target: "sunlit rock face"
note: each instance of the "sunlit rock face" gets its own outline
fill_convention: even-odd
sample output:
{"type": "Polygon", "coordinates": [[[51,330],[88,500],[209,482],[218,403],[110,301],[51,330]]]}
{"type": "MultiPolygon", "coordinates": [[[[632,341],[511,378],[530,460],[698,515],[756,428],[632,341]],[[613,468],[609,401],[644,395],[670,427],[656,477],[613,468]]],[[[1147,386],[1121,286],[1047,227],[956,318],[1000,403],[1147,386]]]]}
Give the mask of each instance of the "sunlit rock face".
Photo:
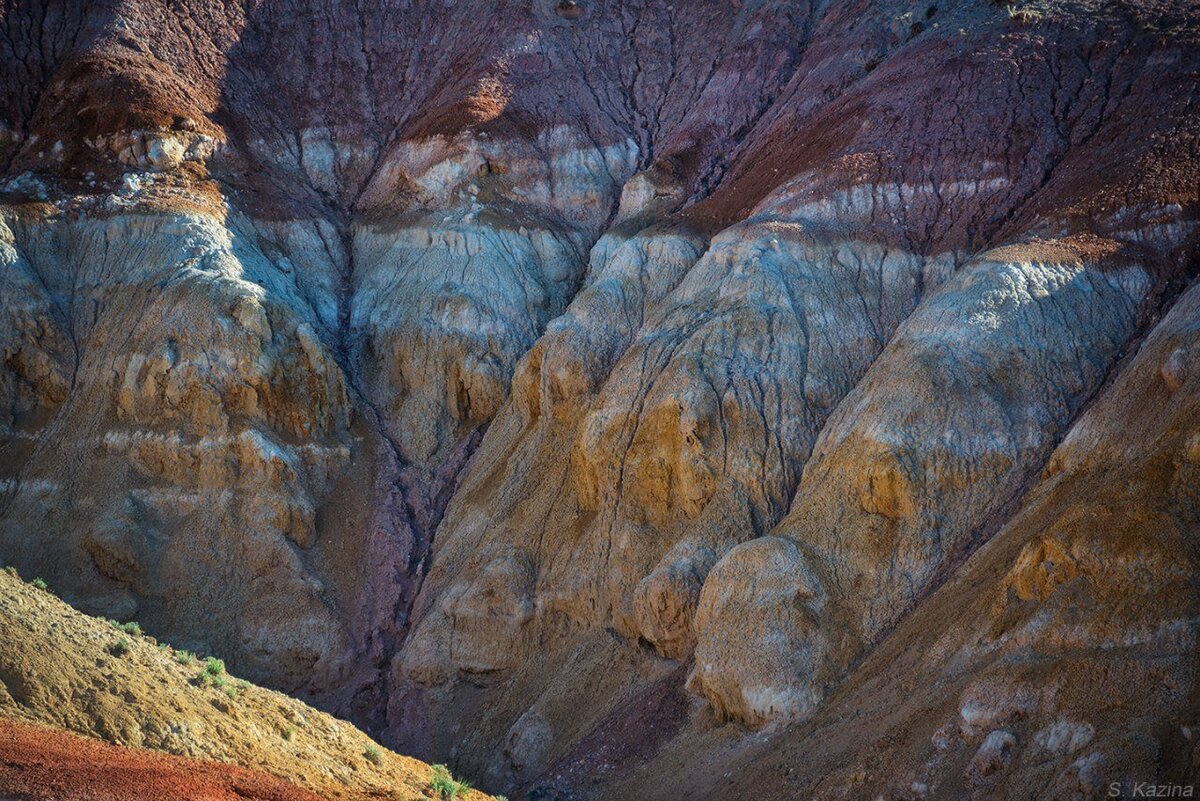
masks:
{"type": "Polygon", "coordinates": [[[0,157],[0,557],[90,612],[131,620],[178,646],[225,655],[234,670],[352,718],[411,754],[450,763],[488,789],[531,798],[919,797],[1092,797],[1116,782],[1175,781],[1195,770],[1196,510],[1196,314],[1199,15],[1175,2],[966,4],[625,1],[370,4],[129,0],[97,7],[65,2],[2,4],[0,157]]]}
{"type": "MultiPolygon", "coordinates": [[[[1066,253],[1026,251],[1014,247],[992,252],[968,265],[906,320],[880,358],[827,423],[807,464],[790,513],[776,531],[801,549],[780,572],[792,578],[781,594],[796,601],[815,620],[771,626],[768,640],[747,650],[726,635],[776,611],[779,603],[752,603],[746,610],[714,599],[702,627],[694,684],[719,707],[748,722],[768,718],[778,710],[810,712],[828,674],[839,676],[859,648],[839,655],[823,644],[829,633],[868,644],[912,608],[948,564],[969,546],[978,526],[1006,504],[1045,463],[1051,448],[1082,403],[1092,394],[1134,329],[1136,309],[1151,283],[1139,265],[1123,267],[1014,260],[1070,256],[1066,253]],[[778,672],[788,658],[811,649],[834,663],[778,672]],[[767,709],[748,688],[772,687],[767,709]],[[957,421],[951,430],[942,423],[948,417],[957,421]],[[756,664],[776,675],[767,680],[756,664]]],[[[761,540],[735,548],[720,564],[722,576],[757,576],[761,540]]],[[[706,589],[715,594],[738,593],[719,584],[706,589]]]]}

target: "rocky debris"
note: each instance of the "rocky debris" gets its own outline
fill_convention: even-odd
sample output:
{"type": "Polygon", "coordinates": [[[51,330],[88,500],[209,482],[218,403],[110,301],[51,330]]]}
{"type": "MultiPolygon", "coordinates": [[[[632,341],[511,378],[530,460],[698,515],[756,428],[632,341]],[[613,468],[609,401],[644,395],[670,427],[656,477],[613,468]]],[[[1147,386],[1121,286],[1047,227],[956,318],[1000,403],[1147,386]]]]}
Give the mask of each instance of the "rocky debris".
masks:
{"type": "Polygon", "coordinates": [[[1000,730],[996,730],[989,733],[972,758],[967,768],[968,780],[975,783],[980,783],[990,776],[1005,768],[1012,761],[1013,753],[1017,747],[1017,740],[1011,732],[1000,730]]]}
{"type": "Polygon", "coordinates": [[[1035,741],[1038,746],[1052,752],[1060,752],[1073,753],[1086,746],[1095,736],[1095,729],[1090,724],[1074,721],[1061,720],[1056,722],[1045,728],[1038,731],[1035,735],[1035,741]]]}
{"type": "Polygon", "coordinates": [[[89,143],[94,148],[115,157],[122,165],[138,169],[163,171],[177,168],[185,162],[206,162],[214,153],[215,145],[213,137],[192,131],[151,131],[135,130],[99,137],[89,143]]]}

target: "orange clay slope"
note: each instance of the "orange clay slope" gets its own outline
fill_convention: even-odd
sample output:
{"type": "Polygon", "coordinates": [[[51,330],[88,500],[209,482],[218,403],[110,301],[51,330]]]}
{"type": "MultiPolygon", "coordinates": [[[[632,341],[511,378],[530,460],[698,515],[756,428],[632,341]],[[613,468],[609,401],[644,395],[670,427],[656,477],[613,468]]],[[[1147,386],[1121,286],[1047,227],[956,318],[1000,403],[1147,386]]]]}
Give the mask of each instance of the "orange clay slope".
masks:
{"type": "Polygon", "coordinates": [[[8,798],[13,796],[36,801],[131,801],[135,799],[184,798],[198,801],[238,801],[245,798],[266,801],[317,801],[322,797],[265,773],[243,769],[220,763],[166,755],[148,750],[111,745],[54,728],[6,720],[0,720],[0,791],[8,798]]]}

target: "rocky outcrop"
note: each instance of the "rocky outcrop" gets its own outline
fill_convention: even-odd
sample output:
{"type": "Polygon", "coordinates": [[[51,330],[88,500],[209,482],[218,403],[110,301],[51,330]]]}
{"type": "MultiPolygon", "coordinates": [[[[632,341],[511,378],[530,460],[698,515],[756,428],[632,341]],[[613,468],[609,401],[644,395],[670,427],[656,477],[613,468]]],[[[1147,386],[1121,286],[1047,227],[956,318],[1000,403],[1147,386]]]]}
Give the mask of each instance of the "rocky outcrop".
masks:
{"type": "MultiPolygon", "coordinates": [[[[1120,406],[1142,375],[1179,404],[1188,398],[1190,352],[1181,344],[1144,369],[1161,339],[1187,329],[1197,241],[1196,12],[1173,4],[814,3],[502,2],[498,4],[181,3],[129,0],[82,9],[71,3],[4,4],[0,60],[15,78],[4,88],[0,246],[0,557],[46,578],[83,609],[129,619],[175,644],[225,653],[238,671],[356,720],[410,753],[451,760],[491,788],[538,797],[662,797],[675,781],[698,797],[731,796],[723,773],[800,749],[807,761],[791,790],[858,798],[841,766],[905,776],[909,795],[1017,793],[1029,748],[1042,768],[1087,783],[1166,771],[1100,744],[1136,730],[1088,715],[1084,696],[991,674],[999,653],[1038,655],[1100,688],[1111,643],[1126,642],[1135,667],[1151,647],[1145,632],[1171,618],[1176,638],[1155,652],[1172,665],[1194,653],[1187,614],[1167,604],[1143,620],[1130,583],[1037,624],[1036,636],[981,652],[1009,623],[1114,562],[1080,540],[1051,535],[1071,495],[1186,512],[1188,499],[1153,483],[1122,490],[1114,476],[1158,458],[1187,425],[1151,430],[1165,401],[1120,406]],[[891,728],[882,711],[943,708],[885,675],[883,653],[963,697],[961,721],[916,721],[870,765],[867,745],[822,750],[808,741],[830,732],[876,742],[828,716],[847,714],[891,728]],[[1046,648],[1075,641],[1086,657],[1046,648]],[[1077,640],[1093,624],[1110,638],[1077,640]]],[[[1177,727],[1192,680],[1182,674],[1146,720],[1177,727]]],[[[1188,560],[1144,568],[1188,583],[1196,574],[1188,560]]]]}
{"type": "MultiPolygon", "coordinates": [[[[344,375],[287,296],[271,294],[253,278],[264,266],[261,255],[239,250],[230,232],[202,214],[111,217],[76,221],[11,218],[13,264],[38,278],[51,296],[69,297],[72,308],[47,310],[37,323],[75,347],[57,366],[73,383],[50,421],[23,427],[8,448],[33,440],[10,478],[3,536],[7,553],[20,554],[22,563],[48,566],[98,612],[123,618],[160,616],[182,641],[246,654],[248,672],[295,687],[323,674],[346,646],[340,626],[320,597],[320,581],[305,569],[300,554],[313,546],[318,505],[349,462],[353,443],[344,375]],[[81,521],[51,539],[22,521],[72,518],[81,521]],[[61,443],[52,432],[66,429],[81,434],[61,443]],[[286,656],[294,673],[280,672],[279,656],[286,656]],[[223,631],[211,623],[221,616],[231,628],[223,631]]],[[[57,351],[43,348],[48,363],[57,351]]]]}
{"type": "MultiPolygon", "coordinates": [[[[894,627],[806,722],[775,737],[770,750],[713,751],[707,774],[694,780],[662,776],[691,746],[667,747],[652,762],[609,788],[610,798],[636,790],[656,799],[707,791],[716,772],[736,777],[720,790],[733,798],[769,795],[841,799],[879,796],[943,798],[1105,797],[1111,790],[1133,798],[1135,785],[1190,785],[1198,774],[1194,736],[1185,723],[1195,712],[1194,662],[1196,549],[1191,541],[1196,524],[1194,433],[1197,419],[1195,384],[1167,380],[1163,371],[1193,352],[1200,335],[1200,289],[1193,285],[1174,302],[1055,448],[1020,508],[945,581],[894,627]]],[[[798,549],[782,536],[777,549],[798,549]]]]}
{"type": "Polygon", "coordinates": [[[746,722],[808,714],[861,650],[909,611],[985,526],[1040,469],[1061,432],[1098,385],[1134,330],[1137,309],[1151,285],[1140,266],[1090,265],[1044,246],[1042,253],[1003,248],[967,265],[903,324],[879,359],[827,423],[807,465],[790,513],[776,531],[796,543],[776,572],[785,586],[775,591],[799,608],[800,622],[770,624],[749,649],[727,634],[763,625],[746,619],[776,615],[783,604],[740,600],[743,577],[765,574],[758,566],[764,554],[785,546],[768,538],[743,544],[727,555],[708,593],[692,685],[719,709],[746,722]],[[790,660],[812,651],[811,664],[792,666],[790,660]],[[844,642],[826,644],[832,631],[844,642]]]}

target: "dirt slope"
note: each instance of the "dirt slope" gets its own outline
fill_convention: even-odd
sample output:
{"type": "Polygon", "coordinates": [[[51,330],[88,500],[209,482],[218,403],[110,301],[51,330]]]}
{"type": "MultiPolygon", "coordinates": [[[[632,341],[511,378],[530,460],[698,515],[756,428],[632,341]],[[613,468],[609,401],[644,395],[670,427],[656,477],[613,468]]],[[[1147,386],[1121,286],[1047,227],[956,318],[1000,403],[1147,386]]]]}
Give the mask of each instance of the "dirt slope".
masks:
{"type": "Polygon", "coordinates": [[[52,774],[52,787],[69,787],[68,798],[96,780],[114,798],[138,798],[142,789],[179,785],[220,798],[247,788],[265,798],[432,798],[429,766],[384,749],[350,725],[286,696],[240,681],[224,673],[212,678],[228,685],[198,684],[207,664],[193,659],[183,665],[180,651],[154,644],[149,638],[120,631],[109,622],[83,615],[52,595],[3,570],[0,574],[0,722],[4,729],[5,768],[0,773],[0,787],[17,791],[38,786],[37,777],[52,774]],[[77,742],[66,731],[129,747],[124,750],[77,742]],[[211,759],[248,769],[224,777],[211,759]],[[169,760],[140,749],[185,756],[188,760],[169,760]],[[70,753],[70,759],[60,764],[59,753],[70,753]]]}
{"type": "Polygon", "coordinates": [[[135,799],[184,798],[200,801],[235,801],[240,798],[267,801],[318,801],[321,797],[263,773],[257,773],[223,764],[168,756],[144,750],[109,745],[61,730],[0,719],[0,789],[6,798],[27,801],[131,801],[135,799]]]}

